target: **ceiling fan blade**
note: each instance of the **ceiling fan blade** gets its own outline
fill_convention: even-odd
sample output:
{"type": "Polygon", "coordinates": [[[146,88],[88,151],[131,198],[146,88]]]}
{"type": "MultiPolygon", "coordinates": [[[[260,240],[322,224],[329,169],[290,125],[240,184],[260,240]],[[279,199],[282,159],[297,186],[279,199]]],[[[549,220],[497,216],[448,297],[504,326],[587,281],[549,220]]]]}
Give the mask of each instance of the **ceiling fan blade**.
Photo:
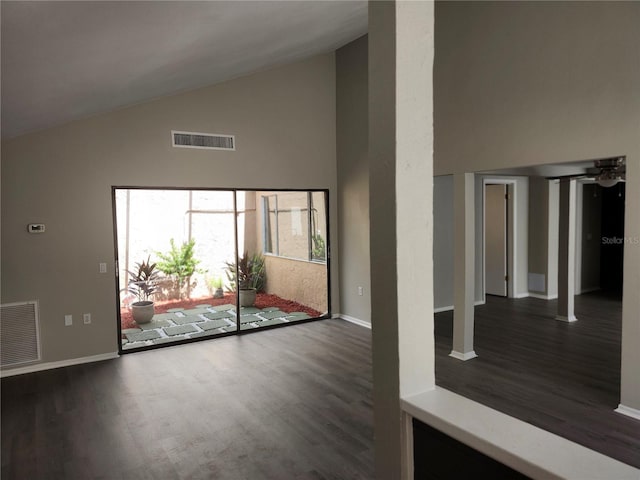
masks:
{"type": "Polygon", "coordinates": [[[593,178],[593,175],[583,174],[572,174],[568,175],[558,176],[544,177],[548,180],[553,180],[570,179],[589,178],[593,178]]]}

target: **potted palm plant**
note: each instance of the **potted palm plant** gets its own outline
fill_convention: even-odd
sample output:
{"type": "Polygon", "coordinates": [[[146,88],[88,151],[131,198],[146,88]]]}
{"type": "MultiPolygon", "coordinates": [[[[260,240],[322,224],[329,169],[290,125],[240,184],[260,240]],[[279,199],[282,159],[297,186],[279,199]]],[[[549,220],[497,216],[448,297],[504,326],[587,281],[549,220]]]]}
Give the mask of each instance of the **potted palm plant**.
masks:
{"type": "Polygon", "coordinates": [[[138,297],[138,301],[132,303],[131,308],[133,319],[139,324],[149,323],[152,319],[154,315],[154,303],[151,299],[157,289],[158,274],[155,270],[156,264],[150,262],[150,257],[145,261],[136,263],[136,270],[128,271],[131,276],[128,286],[128,291],[138,297]]]}
{"type": "Polygon", "coordinates": [[[230,284],[229,291],[237,291],[239,299],[240,306],[245,307],[254,305],[257,292],[261,292],[265,289],[266,273],[264,257],[258,253],[249,256],[248,252],[244,252],[243,256],[238,259],[238,263],[232,262],[226,262],[226,274],[230,284]]]}

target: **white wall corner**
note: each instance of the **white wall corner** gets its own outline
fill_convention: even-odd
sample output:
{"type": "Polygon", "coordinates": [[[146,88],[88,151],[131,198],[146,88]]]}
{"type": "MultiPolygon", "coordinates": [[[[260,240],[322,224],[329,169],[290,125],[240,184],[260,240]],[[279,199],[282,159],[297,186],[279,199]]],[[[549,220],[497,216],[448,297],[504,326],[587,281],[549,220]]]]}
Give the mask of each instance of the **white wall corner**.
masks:
{"type": "Polygon", "coordinates": [[[621,414],[640,420],[640,410],[638,409],[633,408],[620,404],[619,403],[618,409],[617,407],[614,411],[621,414]]]}
{"type": "Polygon", "coordinates": [[[334,314],[333,313],[332,318],[337,319],[341,319],[346,321],[366,328],[371,329],[371,323],[364,320],[360,319],[347,315],[338,313],[339,314],[334,314]]]}

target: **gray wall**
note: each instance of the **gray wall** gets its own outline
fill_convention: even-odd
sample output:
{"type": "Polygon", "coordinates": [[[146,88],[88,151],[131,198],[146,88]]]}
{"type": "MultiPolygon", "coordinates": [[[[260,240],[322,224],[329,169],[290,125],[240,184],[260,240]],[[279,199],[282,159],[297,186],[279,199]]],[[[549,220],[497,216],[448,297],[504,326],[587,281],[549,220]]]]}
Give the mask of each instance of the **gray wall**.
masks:
{"type": "Polygon", "coordinates": [[[453,175],[434,177],[433,211],[434,219],[433,259],[434,267],[433,277],[434,281],[434,307],[436,311],[453,308],[454,297],[453,292],[454,261],[453,242],[454,230],[453,193],[453,175]]]}
{"type": "Polygon", "coordinates": [[[629,161],[638,161],[640,145],[637,140],[640,109],[638,54],[640,3],[631,2],[436,2],[435,113],[435,175],[581,160],[627,153],[629,161]]]}
{"type": "MultiPolygon", "coordinates": [[[[626,205],[640,205],[640,143],[638,139],[640,112],[638,49],[640,42],[640,2],[436,2],[434,88],[434,174],[439,175],[584,160],[621,155],[627,156],[626,205]]],[[[640,408],[640,378],[637,374],[640,356],[636,340],[640,334],[640,297],[634,293],[640,290],[640,245],[625,249],[622,335],[621,404],[636,409],[640,408]]],[[[640,215],[628,207],[625,213],[625,237],[640,238],[640,215]]],[[[549,285],[549,294],[556,285],[549,285]]]]}
{"type": "MultiPolygon", "coordinates": [[[[114,277],[114,251],[111,185],[203,187],[276,188],[330,188],[332,245],[337,245],[335,103],[335,66],[333,53],[230,81],[222,84],[158,100],[2,142],[2,303],[40,299],[43,362],[58,361],[116,351],[116,293],[114,277]],[[232,152],[171,148],[171,129],[191,131],[236,134],[237,150],[232,152]],[[27,235],[26,225],[33,222],[46,223],[46,234],[27,235]],[[80,319],[83,312],[92,312],[92,325],[83,325],[80,319]],[[64,327],[64,314],[74,314],[74,326],[64,327]],[[108,274],[98,274],[98,262],[108,262],[108,274]]],[[[332,300],[336,309],[339,301],[338,274],[333,276],[332,300]]],[[[333,271],[338,272],[337,256],[334,248],[333,271]]]]}
{"type": "Polygon", "coordinates": [[[368,79],[367,36],[364,36],[336,51],[336,148],[337,152],[339,249],[341,254],[340,271],[340,313],[344,315],[370,323],[371,317],[369,238],[369,173],[368,150],[368,79]],[[358,294],[359,285],[363,290],[363,295],[358,294]]]}
{"type": "Polygon", "coordinates": [[[546,296],[548,284],[548,252],[549,244],[548,240],[549,230],[549,219],[548,215],[549,201],[549,181],[541,177],[530,177],[529,182],[529,210],[528,214],[529,224],[529,248],[528,252],[529,272],[530,275],[541,275],[544,280],[544,288],[537,287],[534,282],[529,283],[529,291],[546,296]]]}

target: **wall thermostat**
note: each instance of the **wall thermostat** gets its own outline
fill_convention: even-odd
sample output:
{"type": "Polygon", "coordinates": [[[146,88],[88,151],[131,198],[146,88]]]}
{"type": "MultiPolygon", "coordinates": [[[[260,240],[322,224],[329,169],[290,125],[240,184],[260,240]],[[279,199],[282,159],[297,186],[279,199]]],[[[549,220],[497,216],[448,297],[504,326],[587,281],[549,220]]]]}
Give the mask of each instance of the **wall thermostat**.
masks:
{"type": "Polygon", "coordinates": [[[38,233],[44,233],[45,231],[45,225],[43,224],[37,224],[33,223],[35,224],[29,224],[28,227],[28,232],[33,234],[38,233]]]}

